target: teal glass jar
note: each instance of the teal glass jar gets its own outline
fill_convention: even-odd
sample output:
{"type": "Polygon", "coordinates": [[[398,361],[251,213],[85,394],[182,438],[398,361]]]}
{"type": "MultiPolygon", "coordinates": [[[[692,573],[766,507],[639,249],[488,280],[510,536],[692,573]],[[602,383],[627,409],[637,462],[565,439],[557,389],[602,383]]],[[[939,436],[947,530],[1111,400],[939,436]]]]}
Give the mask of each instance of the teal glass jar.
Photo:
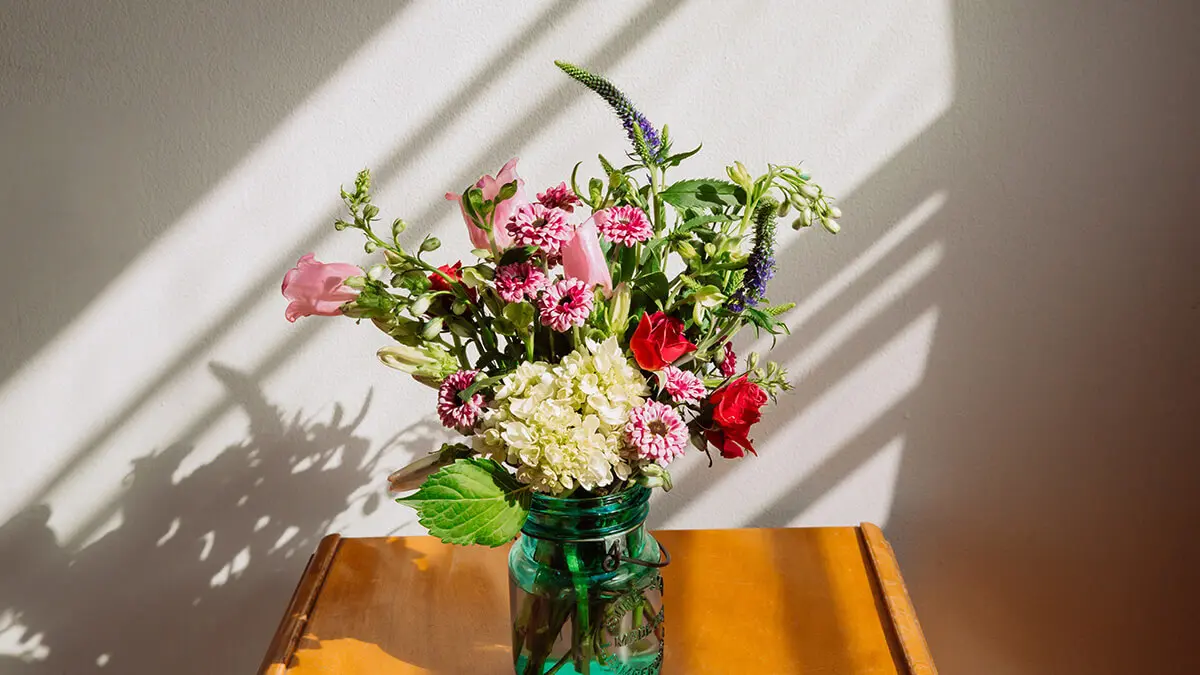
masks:
{"type": "Polygon", "coordinates": [[[510,552],[509,561],[514,667],[517,675],[657,675],[662,665],[664,644],[662,567],[667,554],[643,526],[649,510],[650,489],[638,486],[609,496],[583,499],[563,499],[534,494],[528,519],[510,552]]]}

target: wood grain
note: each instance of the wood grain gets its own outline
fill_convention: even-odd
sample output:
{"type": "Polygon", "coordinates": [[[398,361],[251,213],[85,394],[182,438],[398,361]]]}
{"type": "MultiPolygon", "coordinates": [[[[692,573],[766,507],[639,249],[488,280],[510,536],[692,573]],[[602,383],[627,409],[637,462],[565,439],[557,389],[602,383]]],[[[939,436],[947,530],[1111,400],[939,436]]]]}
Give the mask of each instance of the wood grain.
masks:
{"type": "MultiPolygon", "coordinates": [[[[875,569],[896,570],[889,548],[876,551],[867,545],[877,539],[852,528],[761,529],[655,532],[675,561],[664,570],[667,641],[664,675],[742,674],[749,673],[847,675],[882,675],[937,672],[909,668],[933,666],[915,620],[902,633],[891,621],[912,606],[884,596],[896,586],[879,582],[875,569]]],[[[310,611],[295,610],[308,617],[294,650],[270,654],[260,673],[298,675],[396,675],[414,673],[511,673],[506,548],[450,547],[428,537],[340,539],[310,611]]]]}

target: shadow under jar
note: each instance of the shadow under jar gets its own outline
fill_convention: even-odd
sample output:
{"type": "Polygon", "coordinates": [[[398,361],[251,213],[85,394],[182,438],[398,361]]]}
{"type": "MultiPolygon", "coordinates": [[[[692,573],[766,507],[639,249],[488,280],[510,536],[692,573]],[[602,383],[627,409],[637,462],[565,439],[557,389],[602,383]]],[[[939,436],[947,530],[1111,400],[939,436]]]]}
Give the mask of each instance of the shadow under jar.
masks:
{"type": "Polygon", "coordinates": [[[512,622],[514,667],[517,675],[654,675],[660,672],[664,646],[662,560],[666,553],[645,529],[650,489],[638,486],[603,498],[563,499],[534,494],[529,517],[509,555],[510,605],[512,622]]]}

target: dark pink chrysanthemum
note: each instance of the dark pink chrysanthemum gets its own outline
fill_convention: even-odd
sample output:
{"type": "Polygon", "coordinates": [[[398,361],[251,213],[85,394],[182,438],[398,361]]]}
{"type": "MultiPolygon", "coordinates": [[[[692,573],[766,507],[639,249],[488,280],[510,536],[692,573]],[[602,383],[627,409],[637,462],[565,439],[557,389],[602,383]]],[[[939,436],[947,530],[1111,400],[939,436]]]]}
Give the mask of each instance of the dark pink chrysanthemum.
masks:
{"type": "Polygon", "coordinates": [[[574,326],[582,326],[587,320],[592,310],[594,301],[592,291],[582,280],[568,278],[559,281],[547,289],[539,299],[540,322],[558,332],[565,332],[574,326]]]}
{"type": "Polygon", "coordinates": [[[535,299],[537,293],[548,285],[548,280],[544,272],[536,266],[528,262],[520,262],[502,266],[497,269],[494,282],[497,293],[507,302],[519,302],[526,299],[531,300],[535,299]]]}
{"type": "Polygon", "coordinates": [[[733,349],[731,341],[724,342],[723,358],[718,364],[721,374],[725,377],[731,377],[735,375],[737,371],[737,357],[733,349]]]}
{"type": "Polygon", "coordinates": [[[607,240],[615,244],[630,246],[647,240],[653,236],[653,229],[645,213],[639,208],[632,206],[617,206],[606,210],[606,216],[602,218],[597,218],[596,223],[601,235],[607,240]]]}
{"type": "Polygon", "coordinates": [[[688,439],[687,427],[677,412],[668,405],[654,401],[648,401],[630,412],[625,427],[626,440],[630,447],[634,449],[640,458],[654,461],[664,467],[675,458],[684,455],[688,439]]]}
{"type": "Polygon", "coordinates": [[[440,420],[444,426],[466,432],[473,428],[483,412],[484,400],[481,394],[475,393],[465,402],[459,397],[459,393],[473,384],[479,375],[477,370],[461,370],[447,377],[439,388],[437,410],[440,420]]]}
{"type": "Polygon", "coordinates": [[[573,213],[574,205],[580,202],[580,198],[569,189],[565,182],[557,186],[549,188],[544,192],[537,195],[538,202],[544,206],[551,209],[560,209],[569,213],[573,213]]]}
{"type": "Polygon", "coordinates": [[[558,255],[563,245],[574,236],[574,227],[566,221],[566,213],[560,209],[551,209],[537,203],[522,205],[507,224],[506,228],[518,246],[535,246],[548,256],[558,255]]]}
{"type": "Polygon", "coordinates": [[[664,379],[664,389],[673,400],[679,403],[695,403],[701,400],[707,393],[703,382],[695,373],[682,370],[674,366],[668,366],[662,371],[664,379]]]}

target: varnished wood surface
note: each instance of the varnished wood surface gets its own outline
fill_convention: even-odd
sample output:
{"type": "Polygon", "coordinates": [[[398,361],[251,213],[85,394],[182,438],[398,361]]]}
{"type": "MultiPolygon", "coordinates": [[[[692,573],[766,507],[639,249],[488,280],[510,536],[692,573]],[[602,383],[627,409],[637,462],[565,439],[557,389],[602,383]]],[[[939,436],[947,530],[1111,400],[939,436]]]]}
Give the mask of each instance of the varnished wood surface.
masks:
{"type": "MultiPolygon", "coordinates": [[[[674,675],[736,674],[751,673],[845,675],[936,675],[889,545],[874,525],[857,528],[754,529],[658,532],[654,534],[672,553],[673,563],[664,569],[667,645],[663,673],[674,675]]],[[[428,537],[339,539],[334,536],[323,542],[301,582],[260,671],[272,675],[372,675],[488,673],[511,674],[506,548],[451,547],[428,537]]]]}

